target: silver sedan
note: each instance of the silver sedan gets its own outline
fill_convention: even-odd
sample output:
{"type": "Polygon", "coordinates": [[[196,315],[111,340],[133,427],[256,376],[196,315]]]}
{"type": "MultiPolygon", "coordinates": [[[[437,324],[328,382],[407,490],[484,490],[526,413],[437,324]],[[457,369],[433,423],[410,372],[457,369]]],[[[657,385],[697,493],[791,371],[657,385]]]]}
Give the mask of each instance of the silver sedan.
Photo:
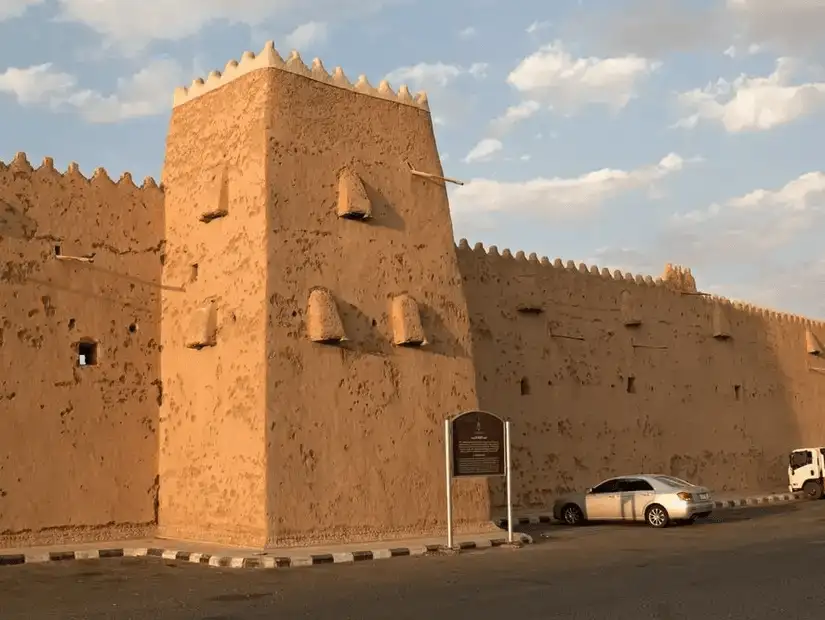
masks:
{"type": "Polygon", "coordinates": [[[639,474],[611,478],[602,482],[583,493],[566,495],[555,501],[553,509],[554,517],[567,525],[577,525],[589,521],[646,521],[651,527],[662,528],[672,523],[692,524],[697,518],[709,516],[714,508],[710,490],[672,476],[655,474],[639,474]]]}

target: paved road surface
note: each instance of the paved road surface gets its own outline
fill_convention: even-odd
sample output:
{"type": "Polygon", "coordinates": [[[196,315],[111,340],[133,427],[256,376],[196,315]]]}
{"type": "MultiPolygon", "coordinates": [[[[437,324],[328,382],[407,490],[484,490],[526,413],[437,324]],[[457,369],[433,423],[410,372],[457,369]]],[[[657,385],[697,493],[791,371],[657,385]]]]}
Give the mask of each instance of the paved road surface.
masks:
{"type": "Polygon", "coordinates": [[[246,620],[272,618],[332,620],[352,619],[365,620],[550,620],[554,619],[669,620],[782,620],[822,620],[825,607],[825,501],[762,509],[745,509],[705,523],[662,530],[638,526],[594,526],[570,529],[559,526],[530,526],[538,544],[521,550],[498,549],[445,557],[404,558],[347,565],[264,571],[218,569],[180,563],[130,559],[0,568],[0,616],[1,620],[81,619],[246,620]]]}

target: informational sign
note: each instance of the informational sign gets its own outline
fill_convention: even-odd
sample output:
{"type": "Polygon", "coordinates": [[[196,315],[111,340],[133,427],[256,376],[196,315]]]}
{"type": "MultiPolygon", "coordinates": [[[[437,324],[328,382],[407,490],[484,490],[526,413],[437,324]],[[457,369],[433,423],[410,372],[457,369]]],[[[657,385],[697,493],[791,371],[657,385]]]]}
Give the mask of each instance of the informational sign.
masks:
{"type": "Polygon", "coordinates": [[[508,543],[513,543],[512,495],[510,440],[510,422],[492,413],[481,411],[467,411],[444,420],[444,439],[447,506],[447,547],[453,549],[452,487],[454,478],[505,476],[506,482],[508,543]]]}
{"type": "Polygon", "coordinates": [[[458,415],[451,421],[452,449],[452,476],[459,477],[506,476],[505,421],[493,414],[481,411],[470,411],[458,415]]]}

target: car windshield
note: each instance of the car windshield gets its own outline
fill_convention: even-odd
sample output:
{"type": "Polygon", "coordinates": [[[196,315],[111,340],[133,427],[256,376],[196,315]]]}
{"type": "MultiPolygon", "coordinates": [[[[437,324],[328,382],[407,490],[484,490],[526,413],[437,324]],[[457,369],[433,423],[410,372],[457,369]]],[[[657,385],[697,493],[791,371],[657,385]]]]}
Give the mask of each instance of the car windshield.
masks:
{"type": "Polygon", "coordinates": [[[656,479],[673,488],[688,487],[696,486],[686,481],[675,477],[669,476],[656,476],[656,479]]]}

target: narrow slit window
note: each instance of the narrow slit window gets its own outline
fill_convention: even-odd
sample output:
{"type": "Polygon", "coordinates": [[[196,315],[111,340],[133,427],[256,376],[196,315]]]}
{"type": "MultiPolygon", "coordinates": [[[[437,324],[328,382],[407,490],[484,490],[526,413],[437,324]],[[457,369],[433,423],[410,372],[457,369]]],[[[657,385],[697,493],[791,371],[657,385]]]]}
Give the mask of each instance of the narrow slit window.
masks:
{"type": "Polygon", "coordinates": [[[529,380],[525,377],[520,380],[520,391],[522,396],[530,395],[530,387],[529,380]]]}
{"type": "Polygon", "coordinates": [[[743,386],[736,384],[738,385],[734,385],[734,392],[735,400],[739,401],[740,399],[741,401],[741,387],[743,386]]]}
{"type": "Polygon", "coordinates": [[[98,357],[97,343],[89,341],[84,341],[79,343],[77,349],[78,356],[77,354],[78,365],[82,367],[97,365],[98,357]]]}
{"type": "Polygon", "coordinates": [[[626,388],[626,392],[631,394],[636,393],[635,377],[631,377],[633,376],[627,378],[626,388]]]}

